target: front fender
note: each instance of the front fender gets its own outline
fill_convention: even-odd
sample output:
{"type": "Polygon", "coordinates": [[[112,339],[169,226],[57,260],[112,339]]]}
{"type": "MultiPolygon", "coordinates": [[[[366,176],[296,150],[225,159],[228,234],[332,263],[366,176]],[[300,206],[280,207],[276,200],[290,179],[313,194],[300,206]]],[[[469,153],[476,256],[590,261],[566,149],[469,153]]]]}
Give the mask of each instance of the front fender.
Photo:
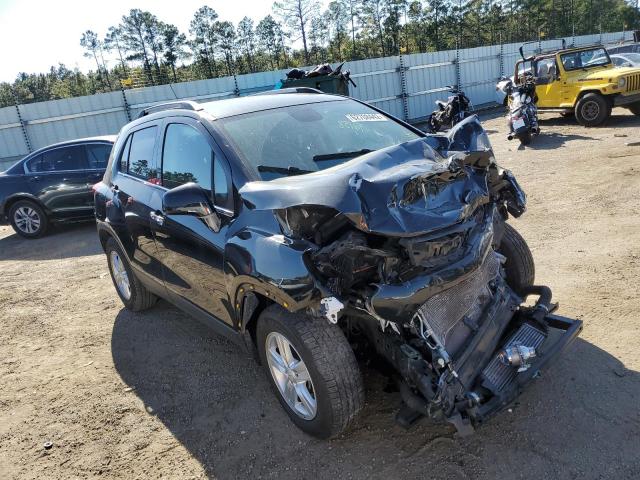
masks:
{"type": "Polygon", "coordinates": [[[293,240],[283,236],[250,228],[245,228],[229,239],[225,248],[225,276],[229,295],[238,313],[241,306],[243,297],[249,292],[255,292],[273,300],[290,311],[296,311],[307,307],[314,301],[320,299],[320,289],[308,267],[307,253],[314,248],[311,243],[301,240],[293,240]]]}

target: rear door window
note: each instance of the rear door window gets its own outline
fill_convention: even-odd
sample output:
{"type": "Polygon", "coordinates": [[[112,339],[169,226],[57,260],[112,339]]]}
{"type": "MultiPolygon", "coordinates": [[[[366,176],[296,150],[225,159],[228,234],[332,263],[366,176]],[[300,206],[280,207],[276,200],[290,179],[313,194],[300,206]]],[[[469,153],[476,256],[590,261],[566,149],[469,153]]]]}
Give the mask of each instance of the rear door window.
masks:
{"type": "Polygon", "coordinates": [[[127,173],[147,181],[155,182],[159,178],[158,169],[155,164],[153,157],[157,127],[153,126],[134,132],[131,137],[130,144],[124,151],[128,154],[127,173]]]}
{"type": "Polygon", "coordinates": [[[111,150],[112,146],[108,144],[87,144],[86,147],[87,161],[89,169],[102,169],[106,168],[111,150]]]}
{"type": "Polygon", "coordinates": [[[68,171],[81,170],[86,169],[86,162],[84,146],[80,145],[57,148],[44,152],[36,158],[31,160],[28,165],[29,171],[40,173],[47,172],[68,171]]]}

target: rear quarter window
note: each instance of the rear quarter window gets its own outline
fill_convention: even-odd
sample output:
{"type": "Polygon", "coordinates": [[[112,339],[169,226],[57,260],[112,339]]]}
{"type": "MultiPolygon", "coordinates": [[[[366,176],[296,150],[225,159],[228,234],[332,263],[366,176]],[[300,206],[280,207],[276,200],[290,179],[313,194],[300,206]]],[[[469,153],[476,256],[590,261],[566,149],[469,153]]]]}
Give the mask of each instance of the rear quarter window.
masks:
{"type": "Polygon", "coordinates": [[[106,168],[111,150],[113,145],[107,144],[86,144],[87,157],[88,169],[102,169],[106,168]]]}
{"type": "Polygon", "coordinates": [[[155,143],[158,127],[154,126],[136,131],[129,135],[122,153],[120,160],[120,171],[124,172],[141,179],[152,182],[159,182],[160,173],[154,159],[154,153],[155,143]]]}

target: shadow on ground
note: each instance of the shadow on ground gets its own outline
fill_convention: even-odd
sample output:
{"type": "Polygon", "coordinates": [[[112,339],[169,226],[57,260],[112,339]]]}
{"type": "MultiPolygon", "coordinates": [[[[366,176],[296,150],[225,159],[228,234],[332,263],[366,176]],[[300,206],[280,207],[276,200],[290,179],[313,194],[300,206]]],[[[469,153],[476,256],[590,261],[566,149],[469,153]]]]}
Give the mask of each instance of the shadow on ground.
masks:
{"type": "Polygon", "coordinates": [[[17,260],[34,261],[80,257],[98,254],[102,252],[94,222],[86,222],[52,227],[45,236],[35,239],[26,239],[16,234],[10,227],[6,227],[8,235],[0,238],[0,260],[17,260]]]}
{"type": "MultiPolygon", "coordinates": [[[[597,140],[592,137],[582,135],[570,134],[564,134],[546,130],[542,126],[541,134],[533,138],[532,142],[526,147],[535,150],[544,150],[555,149],[561,147],[567,142],[581,140],[597,140]]],[[[514,143],[519,140],[514,139],[514,143]]]]}
{"type": "MultiPolygon", "coordinates": [[[[600,127],[590,127],[596,129],[606,127],[614,127],[618,126],[623,127],[628,127],[636,125],[640,125],[640,117],[632,115],[621,114],[626,110],[618,109],[614,109],[610,118],[600,127]]],[[[542,127],[567,126],[580,128],[574,116],[568,116],[564,117],[559,114],[546,113],[542,113],[539,119],[540,126],[542,127]]],[[[591,128],[584,127],[586,132],[591,128]]]]}
{"type": "Polygon", "coordinates": [[[458,440],[450,426],[423,421],[407,432],[393,423],[393,415],[399,405],[398,394],[382,392],[386,380],[375,372],[364,369],[367,404],[358,424],[344,436],[332,441],[321,441],[308,437],[293,426],[273,395],[264,374],[251,358],[195,321],[162,302],[150,312],[136,314],[123,310],[116,317],[112,335],[112,355],[117,372],[146,405],[147,411],[156,416],[202,465],[209,475],[216,478],[425,478],[484,478],[513,477],[515,472],[536,472],[536,478],[632,478],[640,469],[636,441],[640,420],[637,407],[640,396],[640,374],[627,369],[608,353],[579,338],[540,379],[519,399],[510,412],[504,411],[470,437],[458,440]]]}

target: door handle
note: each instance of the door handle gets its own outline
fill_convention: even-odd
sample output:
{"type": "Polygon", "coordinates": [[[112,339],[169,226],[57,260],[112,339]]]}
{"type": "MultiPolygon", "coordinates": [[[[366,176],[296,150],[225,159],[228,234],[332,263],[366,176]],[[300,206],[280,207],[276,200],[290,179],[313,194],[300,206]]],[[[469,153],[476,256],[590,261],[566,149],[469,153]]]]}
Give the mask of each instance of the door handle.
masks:
{"type": "Polygon", "coordinates": [[[155,212],[151,212],[150,215],[151,220],[155,222],[157,225],[162,226],[164,223],[164,217],[161,213],[155,212]]]}
{"type": "Polygon", "coordinates": [[[40,176],[31,176],[30,178],[29,176],[29,181],[32,182],[38,181],[40,180],[40,176]]]}

